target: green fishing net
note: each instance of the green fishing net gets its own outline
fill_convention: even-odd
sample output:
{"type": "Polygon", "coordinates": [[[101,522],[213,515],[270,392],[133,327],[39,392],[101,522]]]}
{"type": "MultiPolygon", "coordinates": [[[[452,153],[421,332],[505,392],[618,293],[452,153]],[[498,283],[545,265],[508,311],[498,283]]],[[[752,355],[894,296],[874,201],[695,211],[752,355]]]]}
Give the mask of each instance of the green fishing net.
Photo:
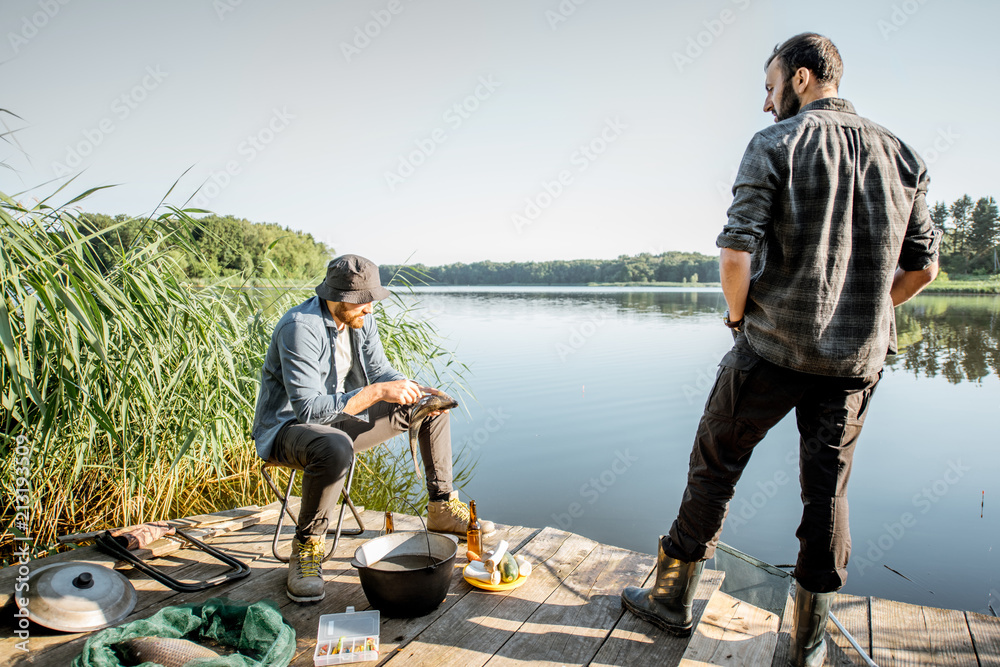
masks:
{"type": "Polygon", "coordinates": [[[272,602],[265,600],[250,605],[220,598],[213,598],[202,604],[165,607],[149,618],[102,630],[87,640],[82,651],[72,663],[72,667],[123,667],[114,644],[138,637],[154,637],[184,639],[205,645],[213,649],[238,651],[218,658],[200,659],[190,664],[199,667],[286,667],[294,656],[296,645],[295,629],[285,623],[278,609],[272,602]]]}

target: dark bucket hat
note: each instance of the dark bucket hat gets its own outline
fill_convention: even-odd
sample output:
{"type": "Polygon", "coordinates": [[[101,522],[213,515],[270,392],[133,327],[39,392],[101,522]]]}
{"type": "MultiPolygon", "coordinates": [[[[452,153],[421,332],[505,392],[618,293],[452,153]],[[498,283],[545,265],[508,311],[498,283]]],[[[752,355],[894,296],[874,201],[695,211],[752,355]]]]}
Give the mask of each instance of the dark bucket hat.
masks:
{"type": "Polygon", "coordinates": [[[357,255],[347,254],[329,261],[325,280],[315,288],[316,294],[321,298],[329,301],[359,304],[380,300],[389,296],[390,292],[381,286],[378,266],[370,260],[357,255]]]}

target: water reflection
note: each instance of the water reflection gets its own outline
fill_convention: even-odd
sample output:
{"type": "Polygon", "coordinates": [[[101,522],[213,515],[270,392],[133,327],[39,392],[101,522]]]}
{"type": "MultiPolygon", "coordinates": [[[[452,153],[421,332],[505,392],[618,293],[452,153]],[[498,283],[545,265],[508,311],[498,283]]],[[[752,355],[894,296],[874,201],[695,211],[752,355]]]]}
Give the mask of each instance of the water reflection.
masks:
{"type": "MultiPolygon", "coordinates": [[[[1000,377],[1000,295],[921,295],[896,310],[899,355],[887,357],[886,367],[909,372],[918,377],[945,377],[950,383],[979,382],[992,374],[1000,377]]],[[[434,321],[447,308],[450,312],[480,316],[484,305],[512,301],[524,306],[558,309],[610,309],[660,315],[672,318],[721,314],[726,307],[722,292],[716,289],[684,290],[638,290],[634,288],[482,287],[422,287],[412,296],[403,294],[403,300],[409,307],[418,306],[411,315],[434,321]],[[431,298],[432,304],[420,303],[431,295],[457,295],[461,299],[447,299],[445,307],[440,300],[431,298]]],[[[258,302],[266,295],[264,307],[272,307],[279,294],[272,290],[263,290],[253,301],[258,302]]],[[[282,308],[311,296],[311,291],[299,290],[289,302],[281,301],[282,308]]]]}
{"type": "Polygon", "coordinates": [[[919,296],[897,310],[899,355],[887,359],[888,368],[912,372],[916,376],[935,377],[942,376],[952,383],[977,382],[992,374],[1000,376],[1000,297],[992,296],[919,296]]]}

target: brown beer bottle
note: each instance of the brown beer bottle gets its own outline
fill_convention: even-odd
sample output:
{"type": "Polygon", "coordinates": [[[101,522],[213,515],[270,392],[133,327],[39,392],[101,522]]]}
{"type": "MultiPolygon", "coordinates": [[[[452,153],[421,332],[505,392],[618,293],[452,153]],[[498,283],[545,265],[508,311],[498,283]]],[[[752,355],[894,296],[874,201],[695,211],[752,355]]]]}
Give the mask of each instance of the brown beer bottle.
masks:
{"type": "Polygon", "coordinates": [[[385,511],[385,533],[390,534],[394,532],[394,526],[393,513],[389,511],[385,511]]]}
{"type": "Polygon", "coordinates": [[[468,550],[473,552],[482,557],[482,539],[481,526],[478,520],[476,510],[476,504],[474,500],[470,500],[469,504],[470,512],[470,518],[467,529],[467,546],[468,550]]]}

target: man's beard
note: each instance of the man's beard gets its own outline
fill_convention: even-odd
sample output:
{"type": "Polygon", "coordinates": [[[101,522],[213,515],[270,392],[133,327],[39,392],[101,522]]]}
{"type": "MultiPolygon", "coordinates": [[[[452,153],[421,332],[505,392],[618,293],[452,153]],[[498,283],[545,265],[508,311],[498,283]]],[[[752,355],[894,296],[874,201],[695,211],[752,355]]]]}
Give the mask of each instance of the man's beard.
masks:
{"type": "Polygon", "coordinates": [[[334,307],[334,314],[338,320],[342,322],[349,327],[355,329],[359,329],[363,327],[364,321],[364,313],[362,312],[356,315],[352,318],[348,312],[348,308],[342,303],[337,303],[334,307]]]}
{"type": "Polygon", "coordinates": [[[786,79],[782,84],[779,107],[776,111],[776,120],[781,121],[793,117],[799,112],[801,105],[799,98],[791,87],[790,82],[786,79]]]}

